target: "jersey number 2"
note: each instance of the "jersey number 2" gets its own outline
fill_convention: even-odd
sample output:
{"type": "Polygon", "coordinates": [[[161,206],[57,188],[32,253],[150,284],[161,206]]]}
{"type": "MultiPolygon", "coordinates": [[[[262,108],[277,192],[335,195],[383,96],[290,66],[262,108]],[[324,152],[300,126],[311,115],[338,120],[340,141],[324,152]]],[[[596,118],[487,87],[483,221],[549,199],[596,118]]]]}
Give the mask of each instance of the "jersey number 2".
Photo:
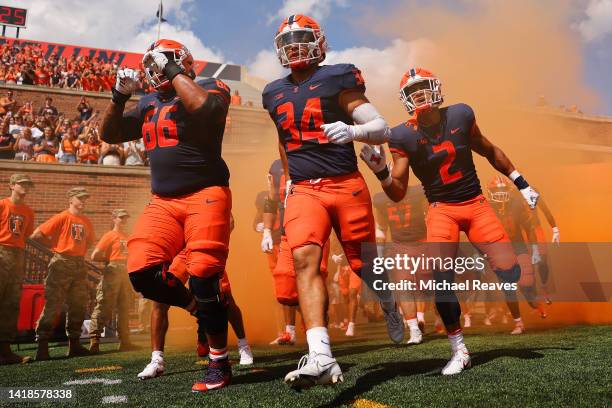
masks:
{"type": "Polygon", "coordinates": [[[459,180],[462,176],[462,172],[459,170],[453,173],[449,173],[449,168],[453,163],[456,157],[456,152],[455,147],[451,141],[446,140],[438,145],[433,146],[433,152],[436,153],[442,151],[446,151],[447,155],[442,162],[439,171],[440,176],[443,184],[447,184],[459,180]]]}
{"type": "Polygon", "coordinates": [[[177,105],[170,105],[162,107],[159,113],[157,121],[153,121],[150,119],[154,116],[158,109],[156,108],[150,110],[145,114],[144,121],[142,128],[142,135],[146,150],[151,150],[159,146],[160,148],[178,145],[178,134],[175,120],[168,117],[170,112],[173,112],[177,110],[177,105]]]}
{"type": "Polygon", "coordinates": [[[328,141],[321,127],[324,123],[320,98],[311,98],[307,100],[302,116],[299,120],[299,129],[295,116],[293,102],[285,102],[277,107],[277,115],[285,115],[284,119],[280,122],[283,129],[290,132],[292,139],[286,142],[287,152],[296,149],[302,146],[303,141],[308,140],[317,139],[320,144],[328,141]]]}

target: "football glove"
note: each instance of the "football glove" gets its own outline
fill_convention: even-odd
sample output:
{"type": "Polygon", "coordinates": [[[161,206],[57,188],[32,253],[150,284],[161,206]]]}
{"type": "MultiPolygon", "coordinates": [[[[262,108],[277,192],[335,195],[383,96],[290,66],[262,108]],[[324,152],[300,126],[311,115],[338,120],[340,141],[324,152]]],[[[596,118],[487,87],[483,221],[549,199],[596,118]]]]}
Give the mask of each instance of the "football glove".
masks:
{"type": "Polygon", "coordinates": [[[168,63],[168,59],[165,54],[157,50],[150,50],[143,56],[142,65],[151,69],[156,73],[163,74],[164,69],[168,63]]]}
{"type": "Polygon", "coordinates": [[[273,249],[273,241],[272,237],[271,230],[270,228],[264,228],[262,236],[261,247],[262,251],[267,253],[271,253],[273,249]]]}
{"type": "Polygon", "coordinates": [[[362,148],[360,153],[360,157],[366,164],[375,174],[381,172],[387,167],[385,149],[366,144],[362,148]]]}
{"type": "Polygon", "coordinates": [[[552,238],[552,242],[558,244],[560,243],[560,233],[559,228],[555,226],[555,227],[552,228],[552,234],[553,232],[552,238]]]}
{"type": "Polygon", "coordinates": [[[339,121],[329,124],[324,124],[320,126],[329,141],[336,144],[346,144],[352,142],[355,138],[355,131],[354,126],[345,123],[341,121],[339,121]]]}
{"type": "Polygon", "coordinates": [[[334,254],[333,256],[332,254],[332,261],[336,264],[342,264],[342,263],[344,259],[344,255],[342,254],[337,254],[339,255],[334,254]]]}
{"type": "Polygon", "coordinates": [[[113,102],[120,103],[124,104],[131,96],[134,91],[138,88],[140,75],[139,72],[128,68],[118,70],[116,77],[116,81],[115,86],[112,91],[113,95],[113,102]]]}
{"type": "Polygon", "coordinates": [[[524,198],[531,209],[535,209],[539,195],[531,186],[527,187],[519,190],[524,198]]]}
{"type": "Polygon", "coordinates": [[[262,222],[256,224],[256,232],[262,233],[264,230],[264,223],[262,222]]]}

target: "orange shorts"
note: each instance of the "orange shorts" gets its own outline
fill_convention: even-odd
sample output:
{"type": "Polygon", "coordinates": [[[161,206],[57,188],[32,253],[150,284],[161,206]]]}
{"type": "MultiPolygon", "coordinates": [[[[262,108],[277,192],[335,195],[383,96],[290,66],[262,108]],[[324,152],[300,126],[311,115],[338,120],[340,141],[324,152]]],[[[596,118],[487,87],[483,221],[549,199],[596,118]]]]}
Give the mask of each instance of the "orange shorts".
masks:
{"type": "MultiPolygon", "coordinates": [[[[293,306],[297,306],[299,303],[295,269],[293,265],[293,257],[286,236],[282,235],[278,256],[278,260],[273,271],[273,275],[275,291],[275,295],[278,302],[285,305],[293,306]]],[[[323,247],[323,253],[320,268],[321,274],[325,280],[327,277],[327,260],[329,256],[330,245],[328,240],[323,247]]]]}
{"type": "Polygon", "coordinates": [[[187,195],[171,198],[154,195],[137,221],[132,235],[128,241],[128,259],[127,264],[128,272],[135,272],[163,263],[169,264],[185,247],[187,269],[192,276],[205,277],[224,272],[229,248],[231,200],[230,188],[214,186],[187,195]]]}
{"type": "Polygon", "coordinates": [[[427,243],[443,243],[435,247],[428,245],[428,256],[455,257],[457,246],[444,243],[458,243],[460,231],[464,231],[470,242],[486,255],[491,266],[494,270],[498,269],[505,270],[509,269],[518,262],[508,236],[501,222],[484,196],[480,195],[472,199],[459,203],[444,203],[436,202],[430,204],[426,219],[427,233],[427,243]]]}
{"type": "MultiPolygon", "coordinates": [[[[186,286],[190,275],[187,271],[186,258],[186,252],[187,251],[183,250],[174,258],[168,270],[170,272],[176,277],[186,286]]],[[[220,284],[220,288],[222,293],[226,295],[231,295],[231,287],[227,272],[225,270],[221,277],[220,284]]]]}
{"type": "Polygon", "coordinates": [[[349,296],[350,290],[354,290],[358,293],[362,292],[361,291],[361,278],[355,273],[351,270],[350,266],[346,265],[341,267],[339,278],[339,283],[341,294],[344,296],[349,296]]]}
{"type": "Polygon", "coordinates": [[[278,244],[274,244],[273,247],[272,252],[267,254],[268,265],[271,272],[273,273],[275,268],[278,261],[279,251],[280,245],[278,244]]]}
{"type": "Polygon", "coordinates": [[[292,250],[305,245],[314,244],[322,247],[329,237],[332,228],[335,230],[352,270],[360,275],[362,266],[361,255],[361,243],[375,243],[375,227],[370,194],[364,179],[359,172],[346,175],[309,181],[302,181],[292,185],[290,193],[287,198],[284,219],[284,227],[289,246],[292,250]]]}

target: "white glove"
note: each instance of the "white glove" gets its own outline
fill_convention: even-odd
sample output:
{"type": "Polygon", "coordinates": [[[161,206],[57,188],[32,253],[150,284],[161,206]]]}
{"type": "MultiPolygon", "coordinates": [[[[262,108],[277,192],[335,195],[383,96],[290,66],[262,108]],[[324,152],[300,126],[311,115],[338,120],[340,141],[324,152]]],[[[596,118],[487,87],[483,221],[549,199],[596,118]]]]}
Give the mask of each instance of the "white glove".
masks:
{"type": "Polygon", "coordinates": [[[116,77],[116,81],[115,88],[118,92],[124,95],[129,96],[137,89],[138,85],[138,81],[140,76],[139,72],[128,68],[118,70],[116,77]]]}
{"type": "Polygon", "coordinates": [[[262,233],[264,230],[264,223],[262,222],[256,224],[256,232],[262,233]]]}
{"type": "Polygon", "coordinates": [[[143,57],[142,63],[144,67],[151,68],[155,73],[162,74],[165,67],[168,62],[168,59],[165,54],[157,50],[153,50],[147,52],[143,57]]]}
{"type": "Polygon", "coordinates": [[[539,249],[537,244],[533,244],[532,247],[532,264],[535,265],[541,262],[542,260],[541,256],[539,252],[539,249]]]}
{"type": "Polygon", "coordinates": [[[271,231],[272,230],[268,228],[264,228],[263,231],[261,245],[262,252],[271,253],[273,249],[273,241],[271,231]]]}
{"type": "Polygon", "coordinates": [[[290,194],[291,190],[292,180],[290,179],[288,180],[286,180],[285,187],[285,195],[283,199],[284,206],[286,209],[287,205],[287,199],[290,194]]]}
{"type": "Polygon", "coordinates": [[[387,164],[386,161],[386,156],[384,148],[367,144],[363,145],[360,153],[360,157],[375,174],[383,170],[387,164]]]}
{"type": "Polygon", "coordinates": [[[337,144],[346,144],[353,141],[356,135],[355,136],[354,126],[345,123],[341,121],[339,121],[329,124],[324,124],[320,127],[323,129],[325,135],[330,142],[337,144]]]}
{"type": "Polygon", "coordinates": [[[539,195],[531,186],[528,187],[520,190],[521,193],[531,209],[535,209],[539,195]]]}
{"type": "Polygon", "coordinates": [[[552,242],[558,244],[560,243],[560,232],[558,227],[553,227],[552,230],[553,235],[552,236],[552,242]]]}
{"type": "Polygon", "coordinates": [[[334,255],[336,254],[332,255],[332,260],[334,263],[339,265],[340,264],[343,262],[344,256],[343,254],[334,255]]]}

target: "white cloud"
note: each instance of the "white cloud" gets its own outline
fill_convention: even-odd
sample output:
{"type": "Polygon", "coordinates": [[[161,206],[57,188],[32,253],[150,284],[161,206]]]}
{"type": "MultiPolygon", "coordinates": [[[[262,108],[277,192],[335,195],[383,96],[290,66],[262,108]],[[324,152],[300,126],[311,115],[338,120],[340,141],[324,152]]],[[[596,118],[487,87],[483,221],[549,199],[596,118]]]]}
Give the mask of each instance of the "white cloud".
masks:
{"type": "Polygon", "coordinates": [[[587,18],[578,24],[578,29],[585,40],[592,41],[600,39],[612,33],[612,0],[591,0],[585,12],[587,18]]]}
{"type": "Polygon", "coordinates": [[[287,74],[287,70],[281,66],[278,58],[273,50],[264,49],[258,52],[254,60],[247,64],[249,74],[269,81],[279,78],[287,74]]]}
{"type": "Polygon", "coordinates": [[[330,15],[332,6],[347,6],[347,0],[285,0],[283,4],[276,14],[269,17],[268,24],[278,21],[279,25],[281,20],[293,14],[305,14],[319,21],[323,20],[330,15]]]}
{"type": "MultiPolygon", "coordinates": [[[[136,52],[142,53],[157,37],[157,21],[155,16],[158,2],[149,0],[106,0],[102,2],[88,2],[80,0],[31,0],[27,1],[5,0],[4,4],[28,9],[27,29],[20,32],[22,38],[136,52]]],[[[189,48],[196,59],[224,62],[224,58],[221,52],[203,44],[191,29],[192,22],[188,10],[194,6],[194,0],[164,0],[164,17],[169,21],[161,25],[161,36],[174,38],[182,42],[189,48]]]]}

